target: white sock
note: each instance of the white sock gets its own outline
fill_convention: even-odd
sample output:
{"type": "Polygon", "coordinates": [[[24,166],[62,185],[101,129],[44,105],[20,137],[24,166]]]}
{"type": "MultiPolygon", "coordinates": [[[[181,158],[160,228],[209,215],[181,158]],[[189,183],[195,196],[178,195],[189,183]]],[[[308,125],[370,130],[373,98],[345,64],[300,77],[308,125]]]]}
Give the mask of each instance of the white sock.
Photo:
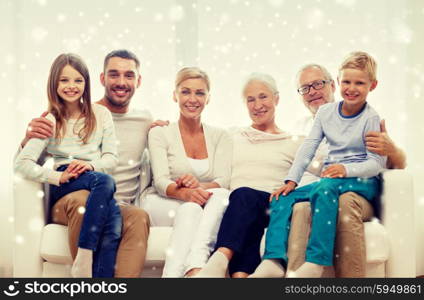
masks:
{"type": "Polygon", "coordinates": [[[71,274],[73,278],[92,278],[92,273],[93,255],[93,251],[89,249],[78,248],[77,254],[72,266],[71,270],[71,274]]]}
{"type": "Polygon", "coordinates": [[[283,267],[280,262],[276,259],[266,259],[264,260],[263,260],[252,274],[247,277],[250,278],[283,278],[285,273],[285,271],[283,267]]]}
{"type": "Polygon", "coordinates": [[[194,276],[191,278],[225,278],[229,262],[228,258],[222,253],[220,251],[216,251],[209,259],[205,266],[194,276]]]}
{"type": "Polygon", "coordinates": [[[287,278],[318,278],[322,276],[324,270],[324,266],[313,263],[307,262],[306,262],[295,271],[293,272],[287,272],[287,278]]]}

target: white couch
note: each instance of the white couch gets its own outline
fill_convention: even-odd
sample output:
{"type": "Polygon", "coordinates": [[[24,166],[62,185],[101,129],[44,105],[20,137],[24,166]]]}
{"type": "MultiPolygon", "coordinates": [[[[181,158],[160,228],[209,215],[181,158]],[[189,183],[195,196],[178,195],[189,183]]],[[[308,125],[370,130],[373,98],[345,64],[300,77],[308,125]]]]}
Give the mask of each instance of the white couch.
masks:
{"type": "MultiPolygon", "coordinates": [[[[416,277],[414,218],[414,207],[412,178],[405,170],[391,170],[384,173],[383,206],[383,226],[378,221],[366,222],[365,228],[367,259],[367,277],[416,277]]],[[[15,227],[16,241],[14,247],[14,277],[69,277],[71,260],[68,244],[67,233],[67,227],[55,224],[45,224],[45,206],[43,186],[37,183],[17,178],[14,185],[15,213],[15,227]]],[[[152,227],[150,232],[146,262],[142,277],[160,277],[164,262],[165,252],[172,229],[171,227],[152,227]]],[[[331,267],[327,269],[326,276],[330,276],[334,274],[331,267]]]]}

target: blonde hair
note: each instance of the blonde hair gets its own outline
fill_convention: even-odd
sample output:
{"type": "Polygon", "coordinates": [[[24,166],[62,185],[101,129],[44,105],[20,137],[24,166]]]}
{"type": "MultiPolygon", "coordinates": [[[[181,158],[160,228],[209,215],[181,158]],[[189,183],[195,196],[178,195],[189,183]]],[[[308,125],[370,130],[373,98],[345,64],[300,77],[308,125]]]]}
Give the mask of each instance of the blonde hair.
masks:
{"type": "Polygon", "coordinates": [[[339,72],[345,69],[355,69],[363,71],[367,73],[371,81],[376,81],[377,66],[376,62],[372,56],[365,52],[360,51],[356,51],[349,54],[344,60],[339,68],[339,72]]]}
{"type": "Polygon", "coordinates": [[[78,137],[86,144],[89,138],[95,129],[96,125],[96,119],[91,105],[90,82],[90,78],[87,66],[82,59],[78,55],[70,53],[59,55],[54,61],[51,67],[47,84],[48,102],[48,111],[56,118],[55,138],[60,141],[64,136],[66,131],[66,120],[68,117],[66,106],[63,99],[61,99],[57,92],[60,75],[65,66],[69,65],[79,72],[84,79],[85,85],[80,104],[81,106],[81,114],[80,118],[85,117],[84,124],[78,133],[78,137]]]}
{"type": "Polygon", "coordinates": [[[178,71],[178,72],[176,76],[175,85],[175,89],[177,89],[182,82],[189,79],[202,79],[205,81],[207,88],[208,93],[210,90],[210,81],[208,76],[207,73],[200,69],[196,67],[185,67],[178,71]]]}

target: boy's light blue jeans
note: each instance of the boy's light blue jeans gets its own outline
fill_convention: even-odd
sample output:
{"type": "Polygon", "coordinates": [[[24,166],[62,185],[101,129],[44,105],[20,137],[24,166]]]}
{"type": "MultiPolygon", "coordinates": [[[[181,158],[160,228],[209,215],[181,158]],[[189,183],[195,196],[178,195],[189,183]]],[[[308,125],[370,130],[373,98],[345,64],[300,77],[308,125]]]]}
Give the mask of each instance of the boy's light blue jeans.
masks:
{"type": "Polygon", "coordinates": [[[270,206],[270,221],[267,232],[264,259],[281,259],[284,266],[287,266],[287,253],[288,239],[293,205],[298,202],[311,201],[312,223],[310,236],[306,252],[306,261],[317,264],[327,266],[333,266],[333,253],[335,240],[338,210],[338,199],[341,194],[351,191],[357,193],[365,198],[371,203],[379,196],[380,190],[380,179],[376,177],[366,179],[354,177],[355,178],[323,178],[319,181],[299,188],[293,191],[288,196],[280,196],[278,200],[273,199],[270,206]]]}
{"type": "MultiPolygon", "coordinates": [[[[122,221],[120,210],[117,203],[113,197],[116,189],[114,179],[110,176],[101,172],[87,171],[79,176],[77,179],[73,179],[66,183],[56,186],[51,185],[51,192],[52,206],[58,200],[67,194],[79,190],[89,190],[90,192],[87,201],[83,220],[80,233],[78,247],[93,250],[93,277],[113,277],[114,273],[117,251],[121,237],[122,221]]],[[[64,171],[68,165],[58,167],[57,171],[64,171]]]]}

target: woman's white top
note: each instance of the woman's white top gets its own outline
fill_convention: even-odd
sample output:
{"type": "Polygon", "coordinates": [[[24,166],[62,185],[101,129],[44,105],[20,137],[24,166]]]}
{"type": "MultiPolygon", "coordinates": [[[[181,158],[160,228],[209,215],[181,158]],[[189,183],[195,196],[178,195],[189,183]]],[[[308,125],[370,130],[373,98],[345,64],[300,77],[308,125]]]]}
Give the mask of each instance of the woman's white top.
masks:
{"type": "MultiPolygon", "coordinates": [[[[187,157],[178,124],[174,122],[167,126],[152,128],[149,133],[148,143],[152,169],[154,186],[157,192],[162,196],[167,196],[166,193],[167,188],[170,184],[175,183],[176,179],[185,174],[189,174],[196,175],[192,166],[187,157]]],[[[213,127],[206,124],[202,124],[206,143],[208,162],[208,168],[206,172],[196,177],[201,182],[216,182],[222,188],[228,188],[231,174],[232,142],[230,135],[223,129],[213,127]]]]}
{"type": "Polygon", "coordinates": [[[248,126],[247,128],[239,128],[233,131],[233,153],[232,172],[230,188],[232,190],[242,187],[248,187],[270,193],[283,185],[283,181],[287,174],[294,160],[295,154],[303,139],[285,132],[274,134],[266,133],[248,126]]]}
{"type": "Polygon", "coordinates": [[[200,177],[204,175],[208,171],[209,167],[209,162],[207,158],[205,159],[195,159],[188,157],[187,156],[188,161],[190,164],[194,172],[194,174],[196,177],[200,177]]]}

